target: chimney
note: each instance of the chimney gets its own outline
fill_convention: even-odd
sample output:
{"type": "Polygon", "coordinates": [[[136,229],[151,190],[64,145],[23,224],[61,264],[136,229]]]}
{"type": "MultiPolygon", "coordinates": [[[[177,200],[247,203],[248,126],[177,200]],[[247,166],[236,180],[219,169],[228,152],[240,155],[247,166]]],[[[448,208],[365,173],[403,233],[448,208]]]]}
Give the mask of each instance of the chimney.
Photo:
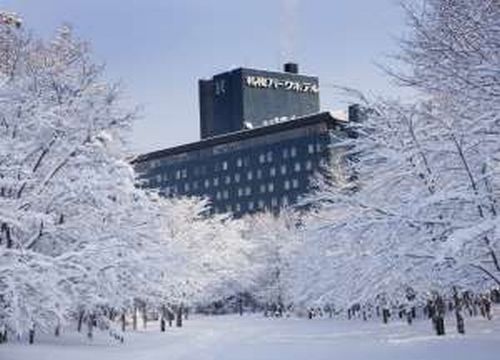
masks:
{"type": "Polygon", "coordinates": [[[297,74],[298,74],[298,64],[296,63],[289,62],[284,64],[284,72],[288,73],[297,74]]]}

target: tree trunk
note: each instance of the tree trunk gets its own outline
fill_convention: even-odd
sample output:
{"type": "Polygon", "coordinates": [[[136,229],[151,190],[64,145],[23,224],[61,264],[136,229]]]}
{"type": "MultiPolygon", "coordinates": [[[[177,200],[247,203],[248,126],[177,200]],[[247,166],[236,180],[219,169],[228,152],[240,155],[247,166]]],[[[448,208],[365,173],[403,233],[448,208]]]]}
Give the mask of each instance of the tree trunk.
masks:
{"type": "Polygon", "coordinates": [[[167,312],[169,327],[172,327],[172,325],[174,318],[174,314],[171,309],[168,309],[167,312]]]}
{"type": "Polygon", "coordinates": [[[84,311],[80,311],[79,314],[78,318],[77,331],[80,332],[81,332],[82,327],[83,323],[84,315],[84,311]]]}
{"type": "Polygon", "coordinates": [[[453,295],[454,305],[455,315],[457,327],[457,332],[461,334],[465,334],[464,319],[462,313],[462,302],[459,297],[458,291],[454,287],[453,289],[453,295]]]}
{"type": "Polygon", "coordinates": [[[33,344],[34,342],[35,333],[35,329],[34,328],[30,328],[32,329],[29,329],[29,344],[33,344]]]}
{"type": "Polygon", "coordinates": [[[7,330],[5,326],[2,326],[0,329],[0,344],[5,343],[8,341],[7,334],[7,330]]]}
{"type": "Polygon", "coordinates": [[[244,315],[243,314],[243,300],[240,295],[238,302],[238,311],[240,316],[244,315]]]}
{"type": "Polygon", "coordinates": [[[455,310],[456,320],[457,325],[457,329],[458,333],[463,334],[465,334],[464,318],[459,310],[455,310]]]}
{"type": "Polygon", "coordinates": [[[147,313],[146,306],[145,304],[142,308],[142,316],[143,328],[146,329],[147,327],[147,313]]]}
{"type": "Polygon", "coordinates": [[[440,336],[445,335],[445,326],[444,322],[445,308],[446,306],[441,296],[437,296],[435,301],[434,304],[434,324],[436,332],[437,335],[440,336]]]}
{"type": "Polygon", "coordinates": [[[60,335],[60,328],[61,328],[60,324],[57,324],[56,328],[55,329],[55,333],[54,333],[56,337],[59,337],[60,335]]]}
{"type": "Polygon", "coordinates": [[[126,328],[126,316],[124,311],[121,316],[121,326],[122,332],[125,332],[126,328]]]}
{"type": "MultiPolygon", "coordinates": [[[[10,227],[5,223],[2,223],[1,227],[0,228],[0,235],[3,234],[5,234],[6,244],[6,248],[11,248],[13,247],[13,243],[10,231],[10,227]]],[[[2,236],[0,236],[0,243],[1,245],[2,236]]]]}
{"type": "Polygon", "coordinates": [[[133,330],[136,331],[137,329],[137,307],[134,306],[133,311],[133,330]]]}
{"type": "Polygon", "coordinates": [[[389,309],[384,309],[386,308],[382,309],[383,323],[386,324],[387,324],[389,319],[390,315],[389,309]]]}
{"type": "Polygon", "coordinates": [[[92,339],[93,337],[94,317],[94,315],[90,315],[88,316],[87,327],[87,337],[88,339],[92,339]]]}
{"type": "Polygon", "coordinates": [[[491,303],[489,299],[485,297],[482,297],[481,300],[481,306],[483,317],[488,318],[486,319],[490,320],[492,319],[491,312],[491,303]]]}
{"type": "Polygon", "coordinates": [[[160,319],[160,328],[161,332],[165,332],[166,328],[166,320],[165,320],[167,315],[166,311],[166,307],[163,305],[162,304],[160,319]]]}
{"type": "Polygon", "coordinates": [[[176,326],[178,327],[182,327],[182,320],[183,308],[182,304],[177,308],[176,321],[176,326]]]}
{"type": "Polygon", "coordinates": [[[436,333],[439,336],[445,335],[445,332],[444,319],[442,316],[438,315],[437,314],[434,320],[434,321],[436,333]]]}

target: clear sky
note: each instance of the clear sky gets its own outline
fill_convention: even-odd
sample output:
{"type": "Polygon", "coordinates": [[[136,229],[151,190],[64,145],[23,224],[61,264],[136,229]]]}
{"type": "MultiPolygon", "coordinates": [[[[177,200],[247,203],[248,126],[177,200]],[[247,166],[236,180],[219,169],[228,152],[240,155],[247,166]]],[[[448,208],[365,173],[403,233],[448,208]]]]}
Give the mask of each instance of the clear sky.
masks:
{"type": "Polygon", "coordinates": [[[386,56],[397,51],[397,39],[405,31],[403,14],[395,0],[0,0],[0,9],[18,12],[23,17],[26,27],[45,37],[50,35],[63,21],[72,24],[79,36],[91,42],[97,59],[107,64],[107,72],[111,78],[124,81],[130,103],[142,105],[142,117],[135,126],[132,141],[133,151],[142,152],[195,141],[199,138],[198,115],[197,79],[210,77],[214,74],[242,66],[274,70],[279,70],[284,62],[292,60],[299,63],[301,73],[320,76],[322,110],[343,109],[347,105],[333,85],[353,87],[372,94],[398,96],[400,90],[394,88],[374,63],[384,62],[386,56]]]}

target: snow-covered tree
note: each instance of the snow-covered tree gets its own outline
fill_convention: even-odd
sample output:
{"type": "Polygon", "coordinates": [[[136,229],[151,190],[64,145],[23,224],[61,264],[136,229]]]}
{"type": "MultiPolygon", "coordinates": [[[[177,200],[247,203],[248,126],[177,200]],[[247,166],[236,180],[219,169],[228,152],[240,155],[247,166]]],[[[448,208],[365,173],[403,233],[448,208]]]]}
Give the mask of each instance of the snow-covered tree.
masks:
{"type": "Polygon", "coordinates": [[[147,263],[142,263],[148,239],[146,225],[136,221],[142,212],[148,212],[149,203],[144,194],[134,187],[135,179],[131,166],[126,162],[125,138],[135,114],[122,106],[119,87],[103,80],[103,67],[94,63],[88,44],[76,38],[68,26],[61,27],[50,42],[32,39],[22,30],[0,22],[0,52],[5,61],[0,71],[0,255],[0,322],[12,331],[23,333],[34,327],[44,329],[63,322],[71,312],[80,311],[97,314],[103,307],[124,307],[141,291],[141,281],[147,271],[147,263]]]}
{"type": "Polygon", "coordinates": [[[210,215],[208,199],[191,198],[178,198],[156,199],[159,205],[161,229],[162,252],[165,256],[165,260],[160,268],[160,287],[162,294],[160,298],[165,302],[190,306],[196,304],[204,304],[236,294],[247,288],[252,279],[246,271],[250,266],[250,259],[251,243],[244,238],[245,225],[243,221],[234,219],[229,214],[210,215]]]}
{"type": "Polygon", "coordinates": [[[248,229],[245,235],[253,245],[252,258],[252,267],[249,271],[255,279],[253,287],[249,288],[251,295],[258,301],[272,311],[278,311],[282,314],[283,310],[292,305],[294,300],[290,293],[291,287],[295,280],[301,281],[305,279],[294,279],[292,269],[297,258],[303,255],[297,252],[302,242],[301,217],[291,209],[283,209],[279,215],[271,213],[259,213],[249,216],[246,220],[248,229]]]}
{"type": "Polygon", "coordinates": [[[451,294],[454,286],[463,290],[482,291],[500,283],[500,270],[498,259],[500,248],[497,208],[498,198],[500,83],[499,71],[500,47],[498,32],[500,25],[500,6],[496,1],[465,1],[431,0],[407,5],[412,32],[403,42],[402,53],[397,57],[404,62],[403,73],[393,71],[398,80],[418,91],[414,104],[403,104],[397,101],[359,99],[367,109],[362,123],[351,125],[358,136],[341,144],[350,158],[349,166],[355,177],[352,183],[325,182],[310,201],[321,201],[323,205],[307,228],[313,232],[306,246],[310,278],[321,279],[302,291],[301,300],[337,302],[344,306],[367,301],[402,303],[406,301],[409,291],[423,297],[434,291],[451,294]]]}

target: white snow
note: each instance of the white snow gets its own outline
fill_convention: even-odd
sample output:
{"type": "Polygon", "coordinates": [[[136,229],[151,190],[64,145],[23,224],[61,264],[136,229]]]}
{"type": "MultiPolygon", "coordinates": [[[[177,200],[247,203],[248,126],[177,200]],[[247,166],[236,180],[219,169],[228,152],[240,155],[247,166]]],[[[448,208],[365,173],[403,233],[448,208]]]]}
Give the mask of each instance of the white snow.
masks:
{"type": "Polygon", "coordinates": [[[410,326],[398,320],[385,325],[375,321],[364,322],[360,320],[351,321],[325,318],[312,320],[292,318],[276,319],[265,318],[260,315],[203,317],[199,316],[189,320],[183,328],[167,328],[167,333],[161,333],[157,323],[148,324],[148,329],[127,333],[125,343],[120,345],[104,333],[97,332],[94,341],[87,341],[84,336],[74,332],[64,332],[59,339],[49,335],[38,338],[34,345],[13,342],[0,345],[0,360],[50,360],[55,359],[86,360],[147,360],[208,359],[221,360],[306,359],[310,360],[333,359],[366,359],[375,360],[397,359],[414,360],[431,359],[478,360],[497,359],[500,352],[500,309],[496,309],[496,317],[491,322],[482,318],[466,319],[466,335],[457,335],[452,319],[448,320],[446,337],[438,337],[433,334],[429,321],[419,321],[410,326]]]}

